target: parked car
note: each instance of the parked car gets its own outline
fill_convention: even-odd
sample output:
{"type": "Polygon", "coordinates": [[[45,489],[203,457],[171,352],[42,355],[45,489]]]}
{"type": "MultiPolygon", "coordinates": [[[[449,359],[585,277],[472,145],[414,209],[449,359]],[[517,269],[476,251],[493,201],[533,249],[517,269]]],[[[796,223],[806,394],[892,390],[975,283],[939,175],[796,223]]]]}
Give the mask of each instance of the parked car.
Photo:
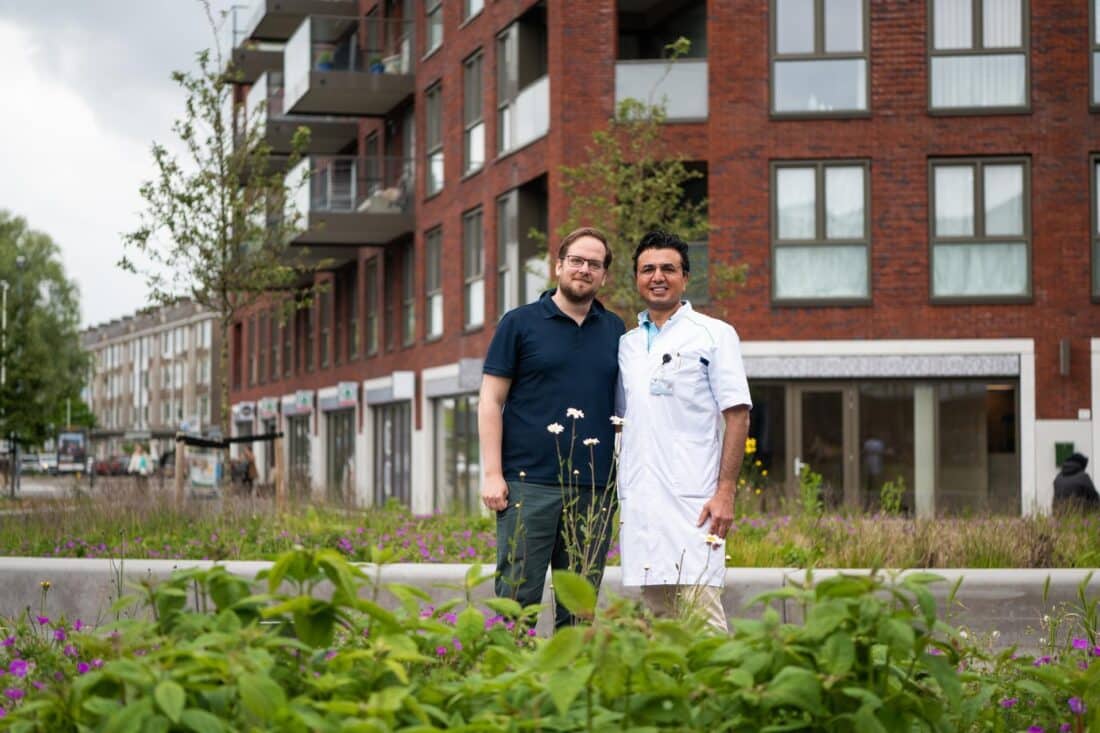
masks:
{"type": "Polygon", "coordinates": [[[124,475],[128,466],[129,460],[124,456],[112,456],[104,459],[97,459],[94,464],[94,470],[96,475],[105,476],[113,476],[124,475]]]}
{"type": "Polygon", "coordinates": [[[20,455],[20,472],[24,474],[31,474],[41,472],[41,467],[38,455],[33,453],[24,453],[20,455]]]}
{"type": "Polygon", "coordinates": [[[43,453],[39,455],[39,462],[40,470],[50,475],[56,475],[58,471],[58,462],[56,453],[43,453]]]}

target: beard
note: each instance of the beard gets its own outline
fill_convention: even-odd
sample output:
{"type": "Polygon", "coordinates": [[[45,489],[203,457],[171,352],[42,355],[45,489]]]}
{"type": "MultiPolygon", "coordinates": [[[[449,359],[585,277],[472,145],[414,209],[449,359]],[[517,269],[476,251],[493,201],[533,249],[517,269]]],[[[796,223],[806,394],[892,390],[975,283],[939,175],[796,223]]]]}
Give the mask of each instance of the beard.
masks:
{"type": "Polygon", "coordinates": [[[561,280],[558,284],[558,290],[566,300],[572,303],[580,305],[591,303],[595,298],[597,289],[594,283],[587,283],[592,287],[585,292],[580,292],[574,288],[572,281],[561,280]]]}

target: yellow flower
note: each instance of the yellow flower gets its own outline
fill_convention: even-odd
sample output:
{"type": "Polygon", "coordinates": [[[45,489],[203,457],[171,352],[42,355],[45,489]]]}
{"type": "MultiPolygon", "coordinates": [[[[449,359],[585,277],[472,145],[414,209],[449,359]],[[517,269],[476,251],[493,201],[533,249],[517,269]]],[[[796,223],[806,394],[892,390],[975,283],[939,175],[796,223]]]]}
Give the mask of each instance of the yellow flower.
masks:
{"type": "Polygon", "coordinates": [[[44,591],[48,591],[51,587],[51,582],[47,580],[44,580],[40,582],[40,586],[44,591]]]}
{"type": "Polygon", "coordinates": [[[754,462],[754,466],[756,467],[760,467],[762,466],[762,462],[761,460],[757,460],[754,462]]]}
{"type": "Polygon", "coordinates": [[[742,479],[739,479],[739,485],[743,486],[746,484],[746,480],[744,478],[740,478],[742,479]]]}
{"type": "Polygon", "coordinates": [[[768,475],[768,472],[765,468],[761,473],[762,476],[765,477],[768,475]]]}
{"type": "Polygon", "coordinates": [[[746,438],[745,447],[745,453],[750,455],[756,452],[757,446],[755,438],[748,437],[750,438],[746,438]]]}
{"type": "Polygon", "coordinates": [[[761,493],[761,489],[758,488],[754,490],[756,495],[760,495],[761,493]]]}

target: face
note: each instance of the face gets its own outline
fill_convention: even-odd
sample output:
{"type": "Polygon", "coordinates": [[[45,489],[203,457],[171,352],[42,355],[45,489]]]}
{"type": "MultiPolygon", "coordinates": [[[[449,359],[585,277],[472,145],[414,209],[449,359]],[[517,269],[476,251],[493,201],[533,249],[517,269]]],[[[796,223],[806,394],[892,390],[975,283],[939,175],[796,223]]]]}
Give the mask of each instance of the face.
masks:
{"type": "Polygon", "coordinates": [[[683,298],[689,276],[683,271],[681,257],[677,250],[671,248],[645,249],[639,256],[637,261],[636,280],[638,291],[650,311],[663,311],[674,310],[683,298]]]}
{"type": "Polygon", "coordinates": [[[586,262],[578,268],[571,266],[566,260],[559,258],[555,272],[558,282],[558,289],[564,297],[573,302],[584,302],[591,301],[605,282],[607,274],[602,264],[606,255],[606,249],[602,242],[594,237],[584,236],[569,244],[565,256],[578,257],[588,261],[602,263],[596,271],[586,262]]]}

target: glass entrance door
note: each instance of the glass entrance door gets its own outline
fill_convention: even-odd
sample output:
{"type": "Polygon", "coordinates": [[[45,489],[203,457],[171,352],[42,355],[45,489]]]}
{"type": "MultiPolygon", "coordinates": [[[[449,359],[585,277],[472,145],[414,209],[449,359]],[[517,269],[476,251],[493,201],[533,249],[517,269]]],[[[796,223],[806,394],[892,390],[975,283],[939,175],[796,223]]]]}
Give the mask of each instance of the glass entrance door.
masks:
{"type": "Polygon", "coordinates": [[[822,476],[821,499],[826,507],[835,507],[843,503],[855,506],[858,502],[858,468],[855,464],[855,393],[853,387],[795,387],[795,438],[792,482],[797,492],[800,472],[805,464],[814,472],[822,476]]]}
{"type": "Polygon", "coordinates": [[[353,493],[351,483],[354,464],[354,410],[349,409],[325,413],[326,425],[326,482],[329,501],[340,503],[349,500],[353,493]]]}

